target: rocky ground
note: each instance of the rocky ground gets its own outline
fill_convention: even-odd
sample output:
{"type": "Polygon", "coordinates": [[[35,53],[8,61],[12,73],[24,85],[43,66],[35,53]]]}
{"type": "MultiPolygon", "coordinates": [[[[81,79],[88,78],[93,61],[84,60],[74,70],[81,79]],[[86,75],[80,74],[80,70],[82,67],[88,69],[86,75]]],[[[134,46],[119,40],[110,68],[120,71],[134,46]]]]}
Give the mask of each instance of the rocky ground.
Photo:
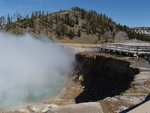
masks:
{"type": "Polygon", "coordinates": [[[148,96],[150,92],[150,66],[148,62],[148,61],[143,58],[131,57],[125,57],[113,55],[113,57],[117,57],[115,58],[120,59],[131,63],[130,67],[137,68],[139,69],[139,74],[135,75],[134,81],[132,83],[131,81],[130,87],[129,89],[123,92],[119,95],[117,95],[113,97],[108,97],[103,100],[100,100],[101,105],[104,113],[119,113],[127,109],[144,101],[146,100],[144,99],[149,100],[150,98],[148,96]]]}
{"type": "MultiPolygon", "coordinates": [[[[119,74],[122,69],[127,68],[129,68],[126,70],[130,71],[130,69],[134,69],[138,68],[139,69],[139,73],[135,75],[133,80],[129,85],[128,89],[124,90],[126,91],[118,92],[122,90],[119,90],[116,94],[116,91],[114,96],[109,96],[109,85],[110,87],[112,86],[108,84],[108,82],[113,84],[112,79],[111,82],[107,81],[103,83],[107,87],[103,89],[108,90],[103,93],[108,95],[105,99],[103,95],[99,95],[103,97],[104,98],[97,100],[93,100],[92,103],[86,103],[86,100],[83,100],[84,104],[76,104],[77,100],[77,97],[81,96],[86,89],[90,96],[90,90],[89,86],[87,90],[87,82],[85,85],[84,80],[87,80],[84,76],[85,73],[78,73],[82,70],[80,70],[80,66],[75,69],[74,76],[70,77],[64,91],[62,95],[57,98],[49,100],[46,101],[40,104],[28,106],[21,109],[15,111],[10,113],[60,113],[78,113],[74,111],[78,111],[80,113],[82,110],[82,113],[118,113],[127,109],[134,105],[138,104],[146,99],[150,92],[150,67],[149,62],[142,58],[132,57],[124,57],[120,55],[115,55],[99,52],[100,53],[95,52],[83,52],[85,49],[76,47],[75,46],[74,53],[80,52],[84,53],[78,53],[79,56],[83,57],[88,61],[93,62],[97,59],[101,59],[99,57],[103,56],[106,61],[105,60],[106,67],[103,67],[104,71],[105,70],[108,64],[107,59],[108,57],[109,61],[114,60],[109,67],[114,67],[117,65],[119,65],[116,70],[115,68],[110,71],[115,72],[119,74]],[[90,107],[93,111],[94,112],[86,110],[88,107],[86,106],[90,106],[90,107]],[[122,62],[126,62],[126,66],[122,66],[122,62]],[[73,112],[69,112],[67,111],[72,111],[73,112]],[[129,67],[128,63],[130,63],[129,67]],[[82,109],[81,111],[78,109],[82,109]],[[65,111],[61,112],[61,110],[65,111]]],[[[91,87],[100,93],[101,94],[102,89],[96,89],[94,85],[92,83],[93,87],[91,87]]],[[[115,80],[115,75],[111,75],[114,79],[115,80]]],[[[109,77],[105,79],[109,81],[109,77]]],[[[85,67],[87,66],[85,65],[81,65],[85,67]]],[[[93,63],[92,65],[97,65],[93,63]]],[[[105,71],[103,73],[105,76],[105,71]]],[[[123,74],[123,76],[121,79],[125,76],[123,74]]],[[[90,68],[92,67],[88,67],[88,69],[90,68]]],[[[93,67],[93,69],[95,68],[97,67],[93,67]]],[[[102,60],[101,62],[98,63],[102,63],[102,60]]]]}

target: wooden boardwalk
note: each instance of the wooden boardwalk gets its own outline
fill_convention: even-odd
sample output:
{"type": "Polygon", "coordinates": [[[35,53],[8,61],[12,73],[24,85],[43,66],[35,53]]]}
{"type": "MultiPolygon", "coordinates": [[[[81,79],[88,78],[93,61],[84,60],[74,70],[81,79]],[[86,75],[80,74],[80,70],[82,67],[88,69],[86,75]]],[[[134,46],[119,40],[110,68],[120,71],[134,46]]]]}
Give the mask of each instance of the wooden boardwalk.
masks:
{"type": "Polygon", "coordinates": [[[118,53],[130,55],[137,56],[149,56],[150,54],[150,44],[144,43],[104,43],[100,45],[100,49],[103,51],[118,53]]]}

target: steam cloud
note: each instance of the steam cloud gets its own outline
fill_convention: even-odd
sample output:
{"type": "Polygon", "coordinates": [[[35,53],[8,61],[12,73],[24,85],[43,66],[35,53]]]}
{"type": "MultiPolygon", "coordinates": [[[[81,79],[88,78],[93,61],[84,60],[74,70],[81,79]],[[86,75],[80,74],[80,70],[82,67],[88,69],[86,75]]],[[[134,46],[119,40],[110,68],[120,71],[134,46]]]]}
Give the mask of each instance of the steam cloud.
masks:
{"type": "Polygon", "coordinates": [[[60,91],[65,80],[65,77],[62,75],[69,75],[72,70],[72,64],[74,61],[74,57],[71,55],[66,51],[62,47],[54,45],[50,40],[40,40],[33,38],[28,34],[21,36],[18,37],[10,34],[4,33],[0,33],[0,107],[8,107],[16,105],[20,105],[25,103],[55,96],[60,91]]]}

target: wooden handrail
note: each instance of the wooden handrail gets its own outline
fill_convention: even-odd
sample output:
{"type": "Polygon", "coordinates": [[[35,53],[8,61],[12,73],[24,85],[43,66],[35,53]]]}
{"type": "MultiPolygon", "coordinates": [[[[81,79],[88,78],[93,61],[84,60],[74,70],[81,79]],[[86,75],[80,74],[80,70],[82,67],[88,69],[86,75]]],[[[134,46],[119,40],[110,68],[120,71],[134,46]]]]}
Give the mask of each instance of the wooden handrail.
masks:
{"type": "Polygon", "coordinates": [[[133,53],[137,55],[142,54],[147,54],[145,55],[150,54],[150,46],[148,45],[149,46],[145,45],[147,46],[140,45],[136,45],[122,44],[108,43],[103,43],[105,44],[101,44],[101,48],[106,49],[117,51],[121,52],[125,52],[125,51],[129,53],[133,53]]]}

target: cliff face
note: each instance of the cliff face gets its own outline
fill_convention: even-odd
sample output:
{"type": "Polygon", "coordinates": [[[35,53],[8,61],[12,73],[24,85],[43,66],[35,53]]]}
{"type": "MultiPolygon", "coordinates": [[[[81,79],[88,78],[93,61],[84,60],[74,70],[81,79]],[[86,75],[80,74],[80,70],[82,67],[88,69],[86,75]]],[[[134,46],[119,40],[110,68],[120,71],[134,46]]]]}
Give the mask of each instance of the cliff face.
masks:
{"type": "Polygon", "coordinates": [[[106,97],[111,97],[117,95],[118,95],[129,88],[131,83],[134,79],[134,75],[138,74],[138,69],[135,69],[131,67],[129,62],[114,58],[101,55],[91,54],[83,53],[79,53],[76,55],[77,65],[77,70],[78,80],[80,81],[84,88],[84,91],[77,96],[75,100],[76,100],[76,103],[94,101],[96,101],[104,99],[106,97]]]}

